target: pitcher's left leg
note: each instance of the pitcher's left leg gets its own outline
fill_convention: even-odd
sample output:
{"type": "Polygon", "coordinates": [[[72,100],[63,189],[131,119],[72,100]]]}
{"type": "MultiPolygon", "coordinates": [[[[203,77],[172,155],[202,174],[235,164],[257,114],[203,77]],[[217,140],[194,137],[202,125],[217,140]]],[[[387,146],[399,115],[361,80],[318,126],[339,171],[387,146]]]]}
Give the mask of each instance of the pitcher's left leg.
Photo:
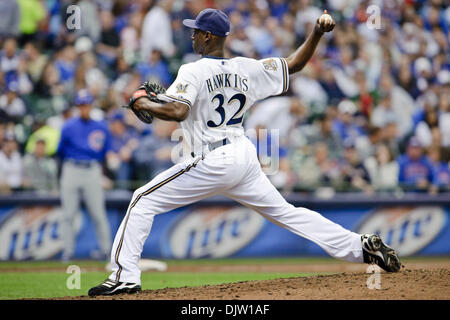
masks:
{"type": "Polygon", "coordinates": [[[286,201],[259,168],[255,168],[252,175],[249,175],[242,183],[226,192],[225,195],[256,211],[271,221],[296,234],[312,241],[318,245],[333,257],[353,262],[363,262],[363,253],[361,239],[361,235],[350,231],[335,223],[327,219],[315,211],[300,207],[295,207],[286,201]]]}

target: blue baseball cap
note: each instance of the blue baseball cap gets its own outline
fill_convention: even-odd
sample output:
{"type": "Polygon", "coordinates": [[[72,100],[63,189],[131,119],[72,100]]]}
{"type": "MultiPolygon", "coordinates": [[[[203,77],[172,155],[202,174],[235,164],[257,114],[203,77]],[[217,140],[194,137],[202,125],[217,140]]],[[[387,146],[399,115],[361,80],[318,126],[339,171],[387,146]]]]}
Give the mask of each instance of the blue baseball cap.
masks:
{"type": "Polygon", "coordinates": [[[90,92],[86,89],[80,89],[76,94],[74,102],[76,106],[90,104],[94,102],[94,98],[90,92]]]}
{"type": "Polygon", "coordinates": [[[215,9],[208,8],[201,11],[198,15],[195,20],[191,19],[184,19],[183,22],[184,25],[190,28],[197,29],[204,31],[208,31],[215,35],[219,36],[224,37],[228,35],[230,31],[230,22],[228,16],[223,12],[219,10],[215,9]]]}
{"type": "Polygon", "coordinates": [[[412,136],[414,137],[411,137],[408,143],[408,147],[414,147],[418,148],[423,146],[422,145],[419,139],[416,136],[412,136]]]}

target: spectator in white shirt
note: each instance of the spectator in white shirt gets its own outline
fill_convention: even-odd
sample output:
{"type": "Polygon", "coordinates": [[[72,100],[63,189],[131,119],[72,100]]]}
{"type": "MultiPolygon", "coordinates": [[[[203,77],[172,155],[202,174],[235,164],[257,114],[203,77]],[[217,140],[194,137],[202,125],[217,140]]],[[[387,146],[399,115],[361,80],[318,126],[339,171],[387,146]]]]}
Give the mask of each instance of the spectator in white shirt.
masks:
{"type": "Polygon", "coordinates": [[[19,189],[22,185],[22,174],[23,170],[22,165],[22,158],[20,154],[17,149],[17,143],[13,137],[6,136],[3,141],[0,153],[0,192],[8,192],[15,189],[19,189]]]}
{"type": "Polygon", "coordinates": [[[145,16],[142,26],[141,51],[142,58],[145,62],[150,55],[153,49],[157,49],[161,51],[165,57],[171,57],[175,52],[175,47],[172,40],[172,33],[171,20],[168,12],[170,12],[173,2],[173,0],[166,1],[158,1],[158,3],[151,8],[145,16]]]}
{"type": "Polygon", "coordinates": [[[391,153],[387,145],[381,144],[377,147],[375,156],[370,157],[365,160],[364,165],[369,174],[370,179],[372,187],[377,191],[387,190],[391,190],[395,189],[398,185],[398,179],[399,167],[397,161],[394,161],[391,153]]]}
{"type": "Polygon", "coordinates": [[[26,109],[23,100],[19,97],[18,92],[18,83],[14,81],[7,83],[6,91],[0,98],[0,109],[2,109],[12,118],[19,118],[25,115],[26,109]]]}

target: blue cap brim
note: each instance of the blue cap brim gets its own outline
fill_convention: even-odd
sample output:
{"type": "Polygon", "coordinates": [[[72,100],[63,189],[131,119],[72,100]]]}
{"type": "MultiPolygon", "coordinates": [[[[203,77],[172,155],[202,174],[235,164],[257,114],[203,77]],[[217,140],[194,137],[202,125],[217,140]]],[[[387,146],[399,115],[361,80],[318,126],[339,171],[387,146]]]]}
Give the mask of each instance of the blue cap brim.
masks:
{"type": "Polygon", "coordinates": [[[183,22],[184,25],[190,28],[197,29],[198,29],[198,26],[196,25],[196,21],[192,19],[184,19],[183,22]]]}

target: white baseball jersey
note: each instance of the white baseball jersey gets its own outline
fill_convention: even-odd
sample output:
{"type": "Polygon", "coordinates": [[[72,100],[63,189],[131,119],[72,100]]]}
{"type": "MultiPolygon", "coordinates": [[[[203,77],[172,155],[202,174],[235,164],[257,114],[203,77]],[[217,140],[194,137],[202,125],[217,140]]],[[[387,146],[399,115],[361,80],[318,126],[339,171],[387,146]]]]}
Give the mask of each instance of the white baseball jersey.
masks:
{"type": "MultiPolygon", "coordinates": [[[[313,211],[303,208],[297,208],[288,203],[271,183],[261,169],[254,145],[244,135],[242,124],[244,113],[257,100],[286,91],[288,87],[288,73],[286,60],[279,58],[271,58],[258,61],[246,58],[218,59],[204,57],[198,61],[181,67],[176,80],[166,93],[168,99],[186,104],[190,109],[189,117],[181,123],[185,140],[193,142],[195,157],[178,163],[155,177],[149,182],[134,192],[127,213],[118,230],[112,247],[111,260],[112,273],[109,280],[140,284],[140,273],[138,262],[146,239],[150,232],[155,216],[218,194],[231,198],[257,212],[271,221],[302,237],[313,241],[334,257],[356,262],[363,262],[361,236],[343,228],[313,211]],[[209,143],[214,143],[227,138],[231,142],[215,148],[199,157],[201,148],[209,143]]],[[[187,242],[179,245],[189,246],[187,242]]]]}
{"type": "Polygon", "coordinates": [[[239,57],[230,59],[213,57],[204,57],[197,61],[181,66],[176,79],[166,92],[166,96],[171,100],[186,104],[190,109],[188,118],[181,123],[185,141],[189,142],[192,152],[201,153],[202,146],[222,140],[227,137],[238,137],[244,134],[242,124],[245,113],[255,102],[269,96],[281,94],[288,89],[289,80],[287,64],[284,58],[270,58],[261,60],[239,57]]]}

